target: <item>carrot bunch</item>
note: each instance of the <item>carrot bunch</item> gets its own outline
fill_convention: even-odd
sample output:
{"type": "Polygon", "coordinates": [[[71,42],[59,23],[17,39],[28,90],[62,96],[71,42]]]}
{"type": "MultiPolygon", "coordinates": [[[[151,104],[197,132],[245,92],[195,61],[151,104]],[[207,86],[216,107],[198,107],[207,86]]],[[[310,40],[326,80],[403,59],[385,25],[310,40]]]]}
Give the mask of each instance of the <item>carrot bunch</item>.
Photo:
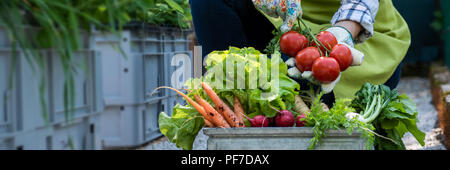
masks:
{"type": "Polygon", "coordinates": [[[206,82],[202,82],[202,88],[210,98],[216,106],[215,108],[204,99],[197,95],[194,95],[195,101],[185,94],[174,88],[165,86],[160,87],[156,89],[165,88],[170,89],[174,91],[180,95],[196,109],[203,117],[205,124],[205,126],[210,127],[230,128],[231,127],[245,127],[243,117],[244,111],[238,99],[235,96],[234,105],[234,111],[230,109],[230,108],[217,94],[206,82]]]}

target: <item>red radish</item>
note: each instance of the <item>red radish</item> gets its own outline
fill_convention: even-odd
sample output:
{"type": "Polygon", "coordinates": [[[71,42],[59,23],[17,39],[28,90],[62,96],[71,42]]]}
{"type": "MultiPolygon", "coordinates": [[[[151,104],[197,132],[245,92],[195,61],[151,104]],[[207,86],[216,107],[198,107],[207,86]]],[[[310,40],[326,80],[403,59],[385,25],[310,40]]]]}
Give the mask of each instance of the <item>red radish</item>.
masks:
{"type": "Polygon", "coordinates": [[[341,71],[344,71],[352,64],[353,60],[352,54],[349,48],[346,46],[342,44],[338,44],[334,46],[330,54],[330,57],[334,58],[338,61],[340,68],[341,71]]]}
{"type": "Polygon", "coordinates": [[[329,50],[330,52],[332,48],[337,44],[337,40],[334,35],[330,32],[326,31],[323,31],[319,33],[316,38],[317,38],[317,40],[325,46],[324,48],[323,46],[314,42],[314,43],[317,46],[319,46],[322,53],[322,55],[326,55],[324,54],[329,50]],[[325,48],[326,47],[326,50],[325,48]]]}
{"type": "Polygon", "coordinates": [[[315,60],[321,56],[317,47],[308,47],[298,52],[295,58],[297,68],[302,72],[306,71],[310,71],[312,70],[312,66],[315,60]]]}
{"type": "Polygon", "coordinates": [[[269,120],[263,115],[258,115],[256,116],[252,119],[248,119],[250,122],[252,127],[268,127],[269,125],[269,120]]]}
{"type": "Polygon", "coordinates": [[[332,82],[337,79],[340,73],[340,69],[339,64],[336,59],[329,57],[321,57],[317,59],[316,59],[312,67],[312,75],[313,75],[315,79],[324,84],[327,84],[332,82]]]}
{"type": "Polygon", "coordinates": [[[294,57],[297,53],[298,52],[303,49],[306,48],[309,42],[307,38],[303,35],[295,31],[290,31],[285,33],[281,36],[279,44],[280,46],[280,50],[285,54],[291,57],[294,57]]]}
{"type": "Polygon", "coordinates": [[[303,127],[305,125],[306,121],[304,120],[300,120],[307,117],[306,116],[305,114],[299,114],[301,115],[297,116],[296,121],[296,127],[303,127]]]}
{"type": "Polygon", "coordinates": [[[275,123],[277,127],[290,127],[294,125],[295,124],[295,120],[294,116],[290,111],[286,110],[282,110],[278,112],[275,119],[275,123]]]}
{"type": "Polygon", "coordinates": [[[250,118],[244,114],[240,113],[250,122],[252,128],[253,127],[268,127],[269,125],[269,119],[263,115],[258,115],[253,118],[250,118]]]}

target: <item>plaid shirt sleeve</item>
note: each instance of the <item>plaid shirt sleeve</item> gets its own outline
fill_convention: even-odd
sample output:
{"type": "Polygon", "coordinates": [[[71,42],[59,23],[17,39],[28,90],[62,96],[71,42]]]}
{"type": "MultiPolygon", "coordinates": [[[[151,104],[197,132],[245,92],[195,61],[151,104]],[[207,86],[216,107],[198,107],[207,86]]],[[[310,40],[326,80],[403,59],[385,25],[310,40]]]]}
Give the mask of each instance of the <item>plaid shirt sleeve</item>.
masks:
{"type": "Polygon", "coordinates": [[[366,40],[373,36],[373,27],[376,15],[378,11],[379,5],[379,0],[341,0],[341,6],[337,12],[334,15],[331,21],[331,23],[333,26],[336,22],[344,20],[349,20],[354,21],[360,23],[363,28],[361,32],[355,40],[355,43],[361,43],[366,40]]]}

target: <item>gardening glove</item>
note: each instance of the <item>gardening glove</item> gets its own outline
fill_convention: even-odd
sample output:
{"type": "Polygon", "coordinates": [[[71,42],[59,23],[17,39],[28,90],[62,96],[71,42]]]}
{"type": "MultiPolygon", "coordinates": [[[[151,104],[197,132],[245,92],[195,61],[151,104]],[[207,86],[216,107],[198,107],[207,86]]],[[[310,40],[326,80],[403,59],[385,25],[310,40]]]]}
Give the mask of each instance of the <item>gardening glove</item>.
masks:
{"type": "Polygon", "coordinates": [[[301,0],[252,0],[255,7],[263,12],[267,15],[271,17],[276,17],[274,18],[280,17],[282,18],[284,22],[280,29],[281,29],[282,33],[289,31],[290,31],[298,17],[301,17],[302,15],[301,0]]]}
{"type": "Polygon", "coordinates": [[[347,46],[350,50],[352,54],[353,60],[351,66],[358,66],[362,64],[364,58],[364,54],[360,51],[354,48],[354,41],[351,34],[346,28],[339,26],[334,26],[329,28],[325,31],[327,31],[331,33],[335,36],[338,43],[338,44],[342,44],[347,46]]]}
{"type": "Polygon", "coordinates": [[[293,79],[296,80],[305,79],[312,83],[312,84],[319,85],[321,86],[321,90],[326,94],[331,93],[335,86],[339,81],[341,76],[341,72],[339,75],[336,80],[330,83],[326,84],[322,84],[318,81],[316,80],[312,74],[312,71],[308,71],[300,72],[296,66],[295,61],[296,60],[292,57],[285,61],[285,63],[288,67],[288,76],[293,79]]]}

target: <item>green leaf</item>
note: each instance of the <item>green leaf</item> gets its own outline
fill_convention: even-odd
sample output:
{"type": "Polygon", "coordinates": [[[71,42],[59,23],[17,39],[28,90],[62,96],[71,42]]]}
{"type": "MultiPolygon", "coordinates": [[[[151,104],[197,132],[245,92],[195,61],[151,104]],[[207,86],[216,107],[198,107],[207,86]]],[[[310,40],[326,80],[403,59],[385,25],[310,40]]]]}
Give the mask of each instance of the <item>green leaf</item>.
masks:
{"type": "Polygon", "coordinates": [[[175,143],[177,147],[180,147],[186,150],[191,150],[194,141],[198,133],[204,125],[204,121],[200,114],[192,107],[186,106],[182,106],[178,104],[173,109],[172,117],[169,117],[165,112],[161,112],[158,119],[160,131],[164,135],[173,143],[175,143]]]}
{"type": "Polygon", "coordinates": [[[384,129],[392,129],[397,126],[397,125],[399,122],[399,120],[393,119],[384,119],[381,123],[381,127],[384,129]]]}
{"type": "Polygon", "coordinates": [[[406,127],[408,131],[412,134],[419,143],[423,146],[426,144],[424,142],[426,134],[418,129],[417,125],[416,124],[415,120],[411,119],[407,120],[404,120],[402,121],[406,127]]]}
{"type": "Polygon", "coordinates": [[[184,13],[184,10],[183,9],[179,4],[172,0],[165,0],[166,3],[174,9],[181,13],[184,13]]]}

